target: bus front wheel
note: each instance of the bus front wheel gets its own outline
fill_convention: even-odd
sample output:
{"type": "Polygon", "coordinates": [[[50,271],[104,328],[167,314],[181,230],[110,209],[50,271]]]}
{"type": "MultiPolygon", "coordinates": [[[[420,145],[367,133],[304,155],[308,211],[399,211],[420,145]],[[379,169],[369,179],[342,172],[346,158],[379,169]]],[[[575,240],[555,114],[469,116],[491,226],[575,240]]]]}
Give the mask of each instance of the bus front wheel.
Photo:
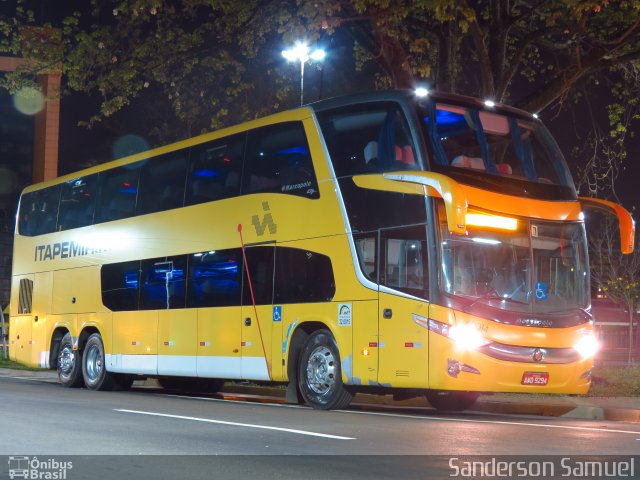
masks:
{"type": "Polygon", "coordinates": [[[344,385],[342,381],[340,357],[338,348],[334,337],[328,330],[322,329],[314,332],[310,335],[304,345],[300,354],[300,360],[298,374],[298,382],[301,394],[308,405],[315,409],[327,410],[332,409],[339,409],[347,407],[353,398],[353,394],[344,385]]]}
{"type": "Polygon", "coordinates": [[[113,390],[117,388],[118,384],[115,375],[106,371],[104,347],[102,339],[100,334],[94,333],[88,338],[83,351],[82,364],[82,375],[84,379],[85,386],[91,390],[113,390]]]}
{"type": "Polygon", "coordinates": [[[70,333],[66,333],[60,341],[57,360],[57,371],[59,380],[62,385],[69,388],[80,388],[83,384],[83,380],[81,362],[81,352],[73,349],[73,340],[70,333]]]}
{"type": "Polygon", "coordinates": [[[453,391],[429,390],[426,394],[426,398],[432,407],[440,411],[462,411],[467,409],[474,405],[479,396],[479,392],[453,391]]]}

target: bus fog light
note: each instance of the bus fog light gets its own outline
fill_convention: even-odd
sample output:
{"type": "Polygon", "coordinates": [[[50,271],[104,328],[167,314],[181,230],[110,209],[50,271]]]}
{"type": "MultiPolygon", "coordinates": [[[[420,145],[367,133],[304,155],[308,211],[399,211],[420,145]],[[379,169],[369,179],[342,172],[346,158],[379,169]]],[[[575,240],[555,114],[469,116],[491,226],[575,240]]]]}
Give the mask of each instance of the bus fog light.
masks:
{"type": "Polygon", "coordinates": [[[594,335],[586,335],[581,338],[574,346],[573,348],[585,359],[595,356],[599,349],[600,345],[598,341],[594,335]]]}
{"type": "Polygon", "coordinates": [[[460,373],[463,372],[475,374],[479,375],[480,371],[474,367],[458,361],[454,359],[448,358],[447,374],[453,378],[457,378],[460,373]]]}
{"type": "Polygon", "coordinates": [[[461,370],[460,365],[461,364],[457,361],[452,359],[448,359],[448,363],[447,372],[448,375],[453,378],[457,378],[461,370]]]}
{"type": "Polygon", "coordinates": [[[453,326],[449,330],[448,335],[453,341],[458,351],[469,351],[477,349],[490,343],[490,341],[485,338],[474,324],[462,324],[453,326]]]}

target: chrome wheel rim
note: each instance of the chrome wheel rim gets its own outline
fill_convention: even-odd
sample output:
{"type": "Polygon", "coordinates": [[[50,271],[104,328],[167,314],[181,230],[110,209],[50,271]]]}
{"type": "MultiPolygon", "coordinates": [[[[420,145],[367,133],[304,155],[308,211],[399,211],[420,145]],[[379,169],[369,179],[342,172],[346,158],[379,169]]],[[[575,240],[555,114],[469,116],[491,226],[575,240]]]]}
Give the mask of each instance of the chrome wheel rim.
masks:
{"type": "Polygon", "coordinates": [[[96,381],[100,377],[103,367],[103,362],[101,352],[99,348],[95,345],[91,345],[87,351],[86,356],[85,367],[87,380],[88,380],[92,383],[96,381]]]}
{"type": "Polygon", "coordinates": [[[61,350],[59,354],[58,361],[58,367],[60,375],[64,377],[68,377],[73,370],[75,361],[75,356],[72,347],[69,345],[65,345],[61,350]]]}
{"type": "Polygon", "coordinates": [[[330,391],[335,384],[336,366],[335,358],[330,349],[325,346],[319,346],[313,350],[307,362],[306,375],[306,382],[309,388],[318,395],[323,395],[330,391]]]}

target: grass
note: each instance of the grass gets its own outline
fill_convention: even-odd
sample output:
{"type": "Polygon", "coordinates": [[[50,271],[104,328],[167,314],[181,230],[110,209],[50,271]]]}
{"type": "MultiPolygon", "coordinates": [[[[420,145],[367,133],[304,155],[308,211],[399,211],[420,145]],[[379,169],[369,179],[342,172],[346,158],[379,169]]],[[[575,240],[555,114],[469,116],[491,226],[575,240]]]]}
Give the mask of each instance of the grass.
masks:
{"type": "Polygon", "coordinates": [[[640,396],[640,367],[628,366],[621,366],[615,367],[612,366],[608,367],[597,367],[594,371],[592,379],[592,385],[588,395],[592,397],[614,397],[618,396],[627,397],[633,397],[640,396]]]}
{"type": "Polygon", "coordinates": [[[1,347],[0,350],[0,368],[7,368],[19,370],[36,371],[42,370],[42,369],[25,366],[13,361],[8,359],[4,360],[4,353],[1,347]]]}

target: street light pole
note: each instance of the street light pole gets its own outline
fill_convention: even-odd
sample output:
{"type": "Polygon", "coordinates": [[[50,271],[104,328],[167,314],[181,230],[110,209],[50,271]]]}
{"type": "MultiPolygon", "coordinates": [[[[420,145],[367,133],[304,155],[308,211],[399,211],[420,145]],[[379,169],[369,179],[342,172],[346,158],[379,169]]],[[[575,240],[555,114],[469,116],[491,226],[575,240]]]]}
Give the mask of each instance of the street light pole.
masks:
{"type": "Polygon", "coordinates": [[[300,105],[302,106],[304,103],[304,69],[305,61],[300,60],[300,105]]]}
{"type": "Polygon", "coordinates": [[[282,51],[282,56],[291,62],[300,61],[300,105],[304,105],[304,66],[307,61],[311,60],[322,61],[326,55],[325,51],[321,49],[317,49],[310,53],[309,46],[305,43],[301,42],[297,42],[294,46],[288,49],[282,51]]]}

